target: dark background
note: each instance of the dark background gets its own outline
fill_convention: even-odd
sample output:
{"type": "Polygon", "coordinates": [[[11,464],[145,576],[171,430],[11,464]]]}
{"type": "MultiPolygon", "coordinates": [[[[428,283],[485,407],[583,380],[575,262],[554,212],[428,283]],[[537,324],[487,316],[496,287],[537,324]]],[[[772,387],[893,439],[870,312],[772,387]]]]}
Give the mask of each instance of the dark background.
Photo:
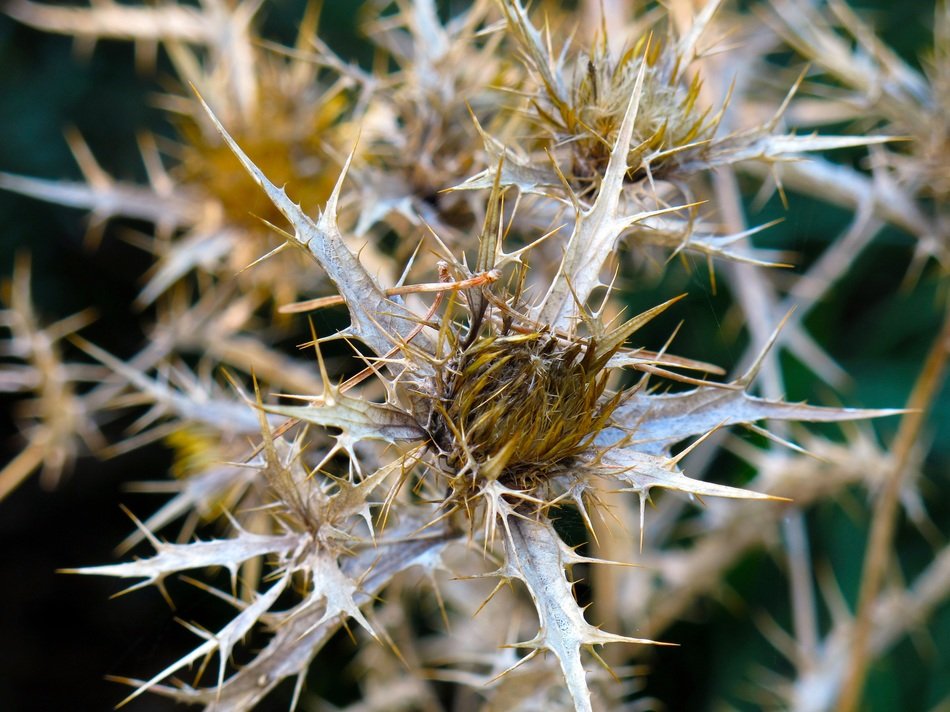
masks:
{"type": "MultiPolygon", "coordinates": [[[[56,569],[113,562],[113,548],[132,528],[119,502],[144,515],[154,510],[157,500],[124,491],[126,483],[154,478],[167,469],[170,456],[159,446],[114,460],[83,459],[57,489],[47,492],[33,476],[0,505],[0,710],[15,712],[111,709],[129,689],[104,679],[105,674],[149,676],[186,650],[195,639],[182,629],[157,591],[150,589],[109,600],[122,586],[118,580],[57,574],[56,569]]],[[[158,77],[136,74],[130,45],[102,41],[90,58],[76,58],[70,39],[29,30],[0,14],[0,171],[41,177],[81,179],[62,134],[64,127],[77,126],[106,170],[118,179],[145,180],[134,135],[141,127],[167,132],[161,113],[149,104],[158,77]]],[[[912,287],[900,288],[913,246],[910,237],[889,230],[855,264],[845,284],[807,320],[812,332],[854,377],[854,387],[838,396],[850,405],[899,407],[904,403],[931,340],[939,327],[938,276],[932,268],[912,287]]],[[[84,213],[0,192],[0,274],[9,275],[16,251],[32,253],[34,299],[48,322],[94,305],[101,318],[83,335],[123,358],[142,347],[141,315],[128,310],[150,258],[120,238],[131,223],[112,224],[98,250],[84,248],[84,213]]],[[[683,646],[658,652],[648,690],[673,710],[713,710],[722,699],[749,710],[749,671],[761,666],[781,670],[785,664],[751,619],[763,610],[787,627],[786,584],[773,558],[762,552],[746,558],[726,582],[745,603],[741,611],[703,602],[693,622],[676,625],[663,636],[683,646]]],[[[916,648],[907,639],[873,668],[866,701],[871,710],[928,710],[950,694],[950,613],[946,604],[929,623],[929,647],[916,648]]],[[[676,318],[689,315],[677,343],[679,353],[723,364],[734,363],[741,348],[718,328],[729,310],[728,292],[712,293],[702,272],[689,274],[674,265],[661,283],[634,298],[635,305],[653,306],[657,294],[691,293],[676,318]]],[[[816,560],[830,562],[849,600],[855,600],[869,519],[864,492],[856,492],[846,508],[828,501],[807,514],[816,560]]],[[[767,244],[796,250],[805,265],[841,232],[848,215],[793,194],[785,222],[768,233],[767,244]]],[[[925,493],[932,516],[945,536],[950,532],[950,502],[947,475],[950,458],[950,395],[945,387],[927,427],[934,444],[927,462],[925,493]]],[[[899,19],[885,0],[876,7],[885,39],[911,59],[930,43],[933,10],[928,3],[901,3],[899,19]]],[[[323,36],[344,54],[365,61],[369,55],[354,26],[357,3],[327,1],[322,18],[323,36]]],[[[291,41],[301,3],[275,0],[260,11],[267,38],[291,41]]],[[[915,530],[903,525],[898,534],[901,567],[910,579],[930,561],[933,553],[915,530]]],[[[173,586],[177,617],[213,625],[216,607],[184,586],[173,586]]],[[[788,396],[828,403],[829,391],[816,386],[808,370],[788,359],[788,396]]],[[[354,688],[337,668],[328,676],[313,675],[308,687],[344,704],[354,688]]],[[[8,407],[0,410],[0,463],[14,456],[20,444],[8,407]]],[[[168,701],[147,694],[126,707],[133,712],[171,709],[168,701]]],[[[286,710],[286,690],[259,709],[286,710]]],[[[751,219],[762,222],[784,211],[773,203],[751,219]]],[[[334,645],[343,660],[350,655],[345,639],[334,645]]],[[[894,423],[882,423],[882,436],[889,439],[894,423]]]]}

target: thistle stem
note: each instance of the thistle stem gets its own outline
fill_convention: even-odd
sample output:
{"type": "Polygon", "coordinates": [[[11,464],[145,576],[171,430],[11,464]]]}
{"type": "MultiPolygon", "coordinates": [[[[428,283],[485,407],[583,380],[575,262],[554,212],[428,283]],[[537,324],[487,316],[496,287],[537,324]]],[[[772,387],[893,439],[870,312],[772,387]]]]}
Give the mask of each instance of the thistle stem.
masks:
{"type": "Polygon", "coordinates": [[[929,410],[944,378],[950,350],[950,303],[945,308],[945,320],[942,330],[933,344],[907,403],[908,412],[902,418],[892,449],[895,464],[875,505],[860,587],[857,616],[854,625],[849,670],[843,690],[836,709],[840,712],[856,712],[860,703],[870,657],[869,642],[873,620],[873,612],[889,562],[895,529],[901,488],[910,458],[929,410]]]}

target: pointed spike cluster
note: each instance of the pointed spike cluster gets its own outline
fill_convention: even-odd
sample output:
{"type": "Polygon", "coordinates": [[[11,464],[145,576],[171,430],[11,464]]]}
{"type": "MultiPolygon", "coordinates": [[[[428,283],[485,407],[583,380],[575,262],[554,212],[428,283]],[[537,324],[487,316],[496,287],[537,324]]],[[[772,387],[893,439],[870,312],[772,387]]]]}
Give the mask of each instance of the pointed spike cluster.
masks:
{"type": "Polygon", "coordinates": [[[560,327],[566,326],[572,288],[577,296],[577,300],[582,307],[592,288],[598,281],[600,271],[607,256],[611,254],[622,230],[637,221],[649,217],[649,213],[623,218],[617,214],[620,193],[628,168],[628,152],[641,96],[647,64],[643,63],[627,105],[623,120],[596,200],[589,210],[580,212],[576,219],[574,231],[569,241],[557,275],[538,311],[538,321],[560,327]]]}
{"type": "Polygon", "coordinates": [[[275,206],[293,226],[295,240],[311,254],[338,287],[348,306],[353,323],[351,327],[354,334],[381,356],[410,335],[414,327],[412,315],[402,306],[389,300],[346,245],[338,228],[336,215],[340,191],[353,154],[347,160],[325,209],[315,224],[297,205],[291,201],[284,190],[276,187],[240,148],[200,96],[199,100],[213,124],[248,173],[264,190],[275,206]]]}
{"type": "MultiPolygon", "coordinates": [[[[0,496],[43,462],[60,469],[80,439],[93,450],[95,424],[106,407],[140,407],[129,434],[110,454],[161,438],[175,451],[174,480],[141,488],[171,497],[122,544],[149,543],[155,553],[132,561],[67,571],[135,580],[129,590],[154,585],[193,569],[228,570],[231,592],[196,585],[236,611],[224,627],[185,622],[201,643],[135,689],[126,702],[148,691],[211,710],[249,711],[287,678],[294,678],[293,706],[300,700],[308,668],[336,631],[387,645],[387,663],[362,652],[367,691],[383,679],[386,664],[432,666],[430,646],[399,645],[398,596],[382,597],[387,585],[410,586],[409,568],[432,582],[448,545],[480,554],[495,571],[456,576],[499,580],[483,604],[507,587],[540,622],[535,635],[511,646],[527,654],[483,652],[476,634],[466,664],[489,671],[427,669],[431,676],[484,685],[482,702],[497,710],[536,707],[505,687],[546,691],[563,680],[570,709],[592,710],[599,647],[609,643],[664,644],[603,631],[588,621],[573,592],[575,564],[625,566],[600,524],[627,531],[610,498],[622,492],[638,498],[642,552],[646,503],[655,487],[702,498],[752,499],[772,524],[782,515],[781,497],[695,479],[680,469],[687,456],[713,447],[721,430],[739,424],[802,455],[806,449],[755,424],[762,420],[836,422],[902,412],[813,407],[750,394],[779,331],[744,375],[730,383],[710,383],[721,367],[668,353],[675,331],[657,352],[625,345],[632,335],[682,297],[672,298],[631,318],[621,317],[629,274],[617,251],[622,238],[636,262],[700,259],[716,291],[713,258],[757,266],[784,266],[785,254],[744,242],[771,224],[745,229],[741,199],[728,204],[732,167],[758,166],[795,189],[826,190],[839,202],[863,205],[854,232],[875,231],[888,219],[920,237],[919,245],[940,240],[938,199],[919,207],[902,170],[879,151],[870,177],[800,160],[807,154],[890,142],[891,137],[784,133],[808,87],[803,71],[776,111],[749,111],[772,119],[748,127],[746,81],[718,87],[720,47],[711,44],[721,0],[706,1],[697,13],[677,1],[639,18],[630,48],[618,53],[608,13],[622,17],[625,3],[604,4],[600,34],[589,41],[581,29],[559,39],[555,17],[533,23],[523,0],[482,0],[444,24],[436,0],[400,0],[369,28],[381,51],[374,73],[347,64],[315,37],[318,10],[310,8],[293,50],[260,42],[251,24],[261,0],[135,8],[98,0],[89,8],[56,8],[26,0],[11,0],[6,10],[23,21],[93,43],[100,37],[126,37],[147,55],[162,41],[183,85],[199,86],[207,101],[173,93],[158,100],[181,127],[175,151],[140,140],[148,187],[114,180],[75,131],[67,138],[85,181],[71,184],[0,173],[0,189],[90,210],[94,228],[119,215],[153,222],[154,234],[129,238],[155,257],[136,304],[157,316],[148,347],[125,361],[77,337],[72,343],[101,365],[64,364],[49,346],[83,323],[82,317],[38,328],[18,264],[11,309],[0,314],[0,326],[13,332],[2,357],[42,353],[56,368],[0,363],[0,388],[20,391],[76,381],[73,368],[101,385],[39,397],[94,424],[59,428],[26,417],[27,448],[0,472],[0,496]],[[310,327],[316,362],[281,353],[304,310],[345,306],[350,326],[322,338],[310,327]],[[598,551],[585,556],[563,542],[552,524],[561,507],[575,507],[598,551]],[[193,664],[199,676],[218,654],[214,683],[172,686],[162,682],[193,664]],[[231,182],[235,158],[256,185],[247,194],[231,182]],[[210,541],[192,538],[212,518],[228,532],[210,541]],[[316,262],[336,291],[297,264],[301,255],[316,262]],[[344,359],[320,350],[332,338],[353,348],[344,359]],[[239,649],[256,628],[268,635],[259,650],[239,649]],[[621,367],[643,373],[638,386],[622,388],[621,367]],[[230,392],[217,382],[221,363],[248,375],[224,373],[230,392]],[[512,39],[523,55],[521,66],[505,57],[512,39]],[[162,528],[182,518],[176,544],[162,528]],[[660,378],[689,390],[659,392],[660,378]]],[[[855,43],[893,71],[893,81],[877,88],[888,101],[930,90],[866,38],[855,43]]],[[[779,454],[743,443],[733,446],[764,474],[778,467],[779,454]]],[[[747,544],[702,518],[724,560],[747,544]]],[[[757,279],[748,281],[768,298],[737,301],[746,317],[779,300],[757,279]]],[[[465,606],[464,593],[435,591],[444,620],[465,606]]],[[[793,325],[797,353],[822,358],[800,321],[793,325]]],[[[798,496],[798,491],[762,476],[760,489],[798,496]]],[[[907,494],[917,522],[927,518],[917,491],[907,494]]],[[[697,556],[685,577],[713,578],[697,556]]],[[[748,286],[739,270],[725,275],[728,289],[748,286]]],[[[382,685],[390,708],[401,703],[392,687],[382,685]]],[[[658,629],[649,615],[623,621],[658,629]]],[[[834,2],[843,23],[860,24],[834,2]]],[[[627,693],[615,684],[608,707],[627,693]]],[[[851,54],[837,38],[834,55],[851,54]]],[[[595,579],[594,596],[610,588],[595,579]]]]}
{"type": "Polygon", "coordinates": [[[540,630],[534,639],[516,645],[551,652],[557,657],[576,710],[582,712],[591,710],[591,699],[584,666],[581,659],[581,650],[610,643],[663,644],[604,632],[586,622],[581,608],[574,598],[565,569],[572,562],[573,556],[560,539],[550,523],[509,512],[505,517],[507,566],[526,586],[533,600],[540,622],[540,630]]]}

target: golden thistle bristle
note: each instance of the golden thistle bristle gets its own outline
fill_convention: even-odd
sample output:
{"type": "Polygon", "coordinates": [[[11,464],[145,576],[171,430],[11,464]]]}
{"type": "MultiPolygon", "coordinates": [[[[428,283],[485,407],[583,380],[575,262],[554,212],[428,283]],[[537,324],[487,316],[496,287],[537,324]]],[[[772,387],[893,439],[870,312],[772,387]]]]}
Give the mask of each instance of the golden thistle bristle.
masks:
{"type": "Polygon", "coordinates": [[[486,336],[474,342],[449,365],[450,377],[442,384],[433,403],[429,432],[435,446],[442,452],[445,469],[454,475],[463,474],[470,483],[496,478],[517,489],[533,489],[552,475],[564,470],[604,426],[617,400],[602,401],[608,375],[593,340],[565,342],[545,332],[508,336],[486,336]]]}
{"type": "Polygon", "coordinates": [[[212,432],[197,426],[179,428],[163,438],[165,443],[173,452],[173,463],[170,471],[177,479],[186,478],[204,472],[223,459],[218,447],[219,441],[212,432]]]}
{"type": "MultiPolygon", "coordinates": [[[[589,52],[577,54],[564,99],[549,91],[533,102],[537,124],[548,133],[555,146],[569,146],[570,178],[582,186],[595,182],[605,169],[621,126],[627,105],[642,68],[643,83],[628,160],[631,169],[630,180],[641,177],[641,159],[648,154],[668,150],[708,138],[713,130],[707,111],[696,106],[702,82],[697,75],[689,82],[680,71],[681,62],[673,49],[655,37],[645,37],[618,57],[612,56],[604,42],[596,42],[589,52]]],[[[663,171],[663,161],[651,165],[654,174],[663,171]]]]}

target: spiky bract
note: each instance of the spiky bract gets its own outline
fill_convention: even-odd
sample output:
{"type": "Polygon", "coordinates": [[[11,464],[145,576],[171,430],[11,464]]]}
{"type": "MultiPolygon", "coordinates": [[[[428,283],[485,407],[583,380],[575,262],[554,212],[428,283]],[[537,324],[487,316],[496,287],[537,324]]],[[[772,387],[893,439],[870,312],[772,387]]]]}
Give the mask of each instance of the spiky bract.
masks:
{"type": "Polygon", "coordinates": [[[432,407],[429,432],[454,478],[497,479],[516,489],[534,490],[553,474],[568,471],[575,457],[586,449],[606,423],[617,401],[615,397],[601,403],[608,375],[603,369],[610,354],[598,355],[595,342],[565,342],[549,334],[533,333],[481,337],[448,364],[432,407]]]}

